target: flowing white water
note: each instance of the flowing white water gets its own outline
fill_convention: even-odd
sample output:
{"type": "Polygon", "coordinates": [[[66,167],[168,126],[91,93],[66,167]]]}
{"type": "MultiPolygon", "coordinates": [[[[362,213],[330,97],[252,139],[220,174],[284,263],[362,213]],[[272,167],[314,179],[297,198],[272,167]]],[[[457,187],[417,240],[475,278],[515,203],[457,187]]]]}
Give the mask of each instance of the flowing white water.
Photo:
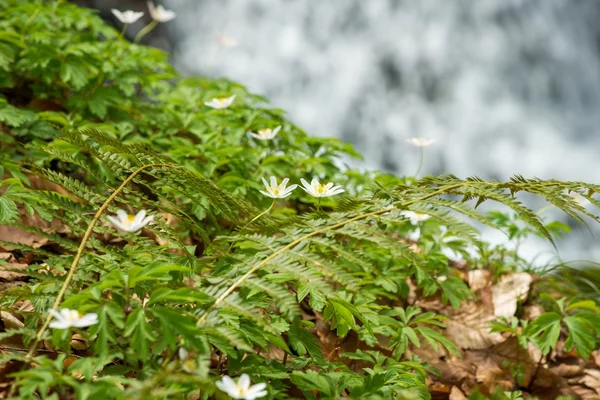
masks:
{"type": "MultiPolygon", "coordinates": [[[[289,110],[289,117],[312,134],[338,137],[353,142],[366,159],[358,166],[411,174],[416,170],[417,152],[404,139],[415,136],[435,138],[437,142],[426,150],[423,173],[449,172],[461,176],[479,175],[485,178],[506,179],[513,174],[600,183],[600,2],[593,0],[321,0],[170,0],[164,3],[178,12],[178,19],[169,26],[176,38],[175,61],[184,71],[214,76],[226,76],[247,85],[252,91],[267,95],[275,106],[289,110]],[[223,47],[216,38],[222,34],[238,42],[236,47],[223,47]]],[[[600,244],[589,234],[577,227],[581,232],[559,246],[563,258],[600,258],[600,244]]],[[[524,247],[524,253],[530,258],[547,248],[535,242],[524,247]]]]}

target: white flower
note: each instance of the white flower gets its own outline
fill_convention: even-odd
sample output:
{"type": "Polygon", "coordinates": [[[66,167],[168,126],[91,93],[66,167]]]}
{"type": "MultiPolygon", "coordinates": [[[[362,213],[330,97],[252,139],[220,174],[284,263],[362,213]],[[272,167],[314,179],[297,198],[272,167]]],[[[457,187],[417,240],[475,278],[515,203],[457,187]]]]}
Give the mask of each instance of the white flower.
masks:
{"type": "Polygon", "coordinates": [[[214,98],[208,102],[203,103],[209,107],[217,109],[223,109],[229,107],[233,102],[236,96],[237,95],[234,95],[228,98],[214,98]]]}
{"type": "Polygon", "coordinates": [[[219,34],[216,38],[218,43],[220,46],[225,48],[232,47],[236,47],[238,44],[237,40],[223,34],[219,34]]]}
{"type": "Polygon", "coordinates": [[[430,139],[419,137],[414,137],[410,139],[405,140],[409,143],[417,147],[426,147],[430,145],[434,142],[435,142],[435,139],[430,139]]]}
{"type": "Polygon", "coordinates": [[[129,232],[135,232],[146,226],[149,222],[153,221],[154,216],[150,216],[146,217],[146,211],[144,210],[139,211],[135,216],[129,215],[123,210],[117,210],[117,217],[109,216],[107,217],[115,226],[124,231],[129,232]]]}
{"type": "Polygon", "coordinates": [[[420,222],[424,221],[430,218],[430,215],[422,213],[418,213],[411,211],[402,211],[400,214],[406,218],[409,219],[412,225],[416,225],[420,222]]]}
{"type": "Polygon", "coordinates": [[[253,400],[267,395],[266,387],[266,383],[260,383],[250,386],[250,377],[246,374],[242,374],[237,383],[230,377],[226,375],[221,380],[216,382],[216,386],[222,391],[226,393],[230,396],[235,399],[253,400]]]}
{"type": "Polygon", "coordinates": [[[178,355],[179,359],[184,361],[188,359],[189,355],[189,353],[185,348],[181,347],[178,350],[178,355]]]}
{"type": "Polygon", "coordinates": [[[314,177],[310,184],[306,180],[302,179],[301,180],[303,187],[301,188],[311,195],[315,197],[327,197],[335,195],[346,191],[339,186],[335,186],[331,181],[327,184],[322,184],[314,177]]]}
{"type": "Polygon", "coordinates": [[[161,5],[156,6],[150,1],[147,2],[150,14],[153,20],[162,23],[170,21],[176,17],[176,13],[171,10],[167,10],[161,5]]]}
{"type": "Polygon", "coordinates": [[[130,10],[129,10],[122,12],[116,9],[111,9],[111,11],[120,22],[124,24],[132,24],[134,23],[144,15],[144,12],[137,12],[130,10]]]}
{"type": "Polygon", "coordinates": [[[270,178],[270,186],[263,176],[262,180],[266,188],[266,192],[261,190],[259,191],[265,195],[272,198],[284,198],[290,195],[291,193],[298,185],[294,184],[286,188],[287,183],[289,182],[289,178],[284,178],[281,183],[282,184],[277,185],[277,181],[276,177],[272,176],[270,178]]]}
{"type": "Polygon", "coordinates": [[[573,191],[571,191],[567,194],[576,202],[581,206],[584,207],[592,203],[589,200],[582,196],[578,193],[573,191]]]}
{"type": "Polygon", "coordinates": [[[96,313],[92,313],[88,314],[82,316],[78,311],[69,309],[62,309],[58,311],[51,309],[50,308],[49,313],[53,315],[56,319],[49,324],[49,328],[62,329],[66,329],[72,327],[83,328],[98,323],[98,317],[96,313]]]}
{"type": "Polygon", "coordinates": [[[256,139],[264,141],[273,139],[278,133],[281,129],[282,128],[281,126],[277,126],[277,127],[273,129],[269,128],[259,130],[257,133],[252,132],[248,132],[250,135],[256,139]]]}

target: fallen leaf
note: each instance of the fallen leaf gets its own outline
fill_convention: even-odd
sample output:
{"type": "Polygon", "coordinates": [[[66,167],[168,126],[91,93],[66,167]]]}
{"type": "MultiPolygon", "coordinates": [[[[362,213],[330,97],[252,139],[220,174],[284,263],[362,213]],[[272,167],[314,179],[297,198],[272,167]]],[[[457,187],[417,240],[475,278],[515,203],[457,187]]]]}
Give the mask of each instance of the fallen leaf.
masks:
{"type": "Polygon", "coordinates": [[[498,317],[504,317],[508,318],[514,315],[517,309],[517,302],[526,298],[528,294],[531,283],[533,279],[529,273],[522,272],[520,273],[514,273],[503,276],[497,284],[492,287],[494,314],[498,317]]]}

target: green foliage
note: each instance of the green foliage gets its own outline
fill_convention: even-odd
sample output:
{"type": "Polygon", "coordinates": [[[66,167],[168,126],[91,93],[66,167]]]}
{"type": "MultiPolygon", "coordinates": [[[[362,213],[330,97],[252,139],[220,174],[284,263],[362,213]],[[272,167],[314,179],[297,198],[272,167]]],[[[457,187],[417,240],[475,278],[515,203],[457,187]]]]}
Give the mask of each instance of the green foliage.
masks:
{"type": "MultiPolygon", "coordinates": [[[[548,223],[518,200],[520,191],[538,195],[579,221],[582,215],[599,220],[566,193],[573,190],[598,205],[593,196],[600,187],[582,182],[545,181],[517,176],[506,182],[486,181],[476,177],[463,180],[451,175],[416,179],[338,169],[341,156],[357,156],[351,146],[334,139],[312,138],[284,118],[283,111],[266,107],[262,97],[248,93],[243,86],[223,79],[183,78],[167,63],[168,56],[158,50],[127,42],[90,11],[62,2],[51,3],[10,0],[0,5],[0,52],[0,164],[5,175],[0,185],[0,223],[40,235],[51,244],[38,249],[19,242],[5,243],[30,258],[27,281],[2,292],[1,307],[9,311],[17,302],[30,301],[34,311],[23,312],[25,326],[0,333],[6,337],[22,335],[25,345],[33,343],[38,332],[58,351],[55,358],[39,352],[33,358],[36,368],[23,368],[15,374],[18,396],[56,398],[187,398],[195,393],[203,399],[213,395],[219,376],[249,374],[253,382],[268,382],[268,398],[291,398],[303,392],[307,398],[430,399],[425,382],[432,369],[409,354],[408,348],[430,347],[459,354],[459,350],[444,334],[444,317],[407,304],[410,282],[421,297],[436,296],[456,309],[473,296],[444,252],[451,250],[474,263],[490,264],[500,252],[483,244],[469,221],[484,223],[519,239],[535,232],[551,241],[560,226],[548,223]],[[273,175],[297,180],[317,176],[343,185],[349,195],[318,200],[299,190],[277,203],[271,213],[255,219],[271,202],[260,194],[260,178],[273,175]],[[71,347],[69,331],[40,332],[40,327],[71,270],[61,307],[98,315],[98,323],[77,331],[90,346],[79,352],[71,347]],[[120,210],[149,210],[155,221],[140,233],[117,232],[104,215],[93,216],[106,203],[109,215],[120,210]],[[403,239],[416,230],[405,212],[427,213],[431,218],[417,224],[421,234],[418,251],[403,239]],[[282,125],[282,131],[272,142],[257,142],[248,137],[247,131],[282,125]],[[476,206],[491,199],[511,209],[514,216],[481,213],[476,206]],[[234,105],[221,111],[208,108],[204,101],[236,94],[234,105]],[[63,227],[60,233],[24,223],[25,214],[63,227]],[[134,177],[112,201],[105,203],[133,173],[134,177]],[[81,245],[83,258],[71,267],[81,245]],[[334,342],[333,350],[323,344],[323,336],[334,342]],[[30,184],[33,178],[47,186],[40,188],[30,184]],[[341,351],[342,344],[354,341],[356,345],[341,351]],[[348,361],[360,362],[361,368],[351,368],[348,361]],[[92,222],[89,239],[81,241],[92,222]]],[[[600,326],[596,305],[582,300],[545,313],[521,331],[514,321],[493,328],[521,336],[539,346],[545,354],[556,345],[561,328],[569,332],[565,343],[586,358],[597,343],[600,326]]],[[[3,354],[2,362],[26,361],[22,353],[3,354]]]]}

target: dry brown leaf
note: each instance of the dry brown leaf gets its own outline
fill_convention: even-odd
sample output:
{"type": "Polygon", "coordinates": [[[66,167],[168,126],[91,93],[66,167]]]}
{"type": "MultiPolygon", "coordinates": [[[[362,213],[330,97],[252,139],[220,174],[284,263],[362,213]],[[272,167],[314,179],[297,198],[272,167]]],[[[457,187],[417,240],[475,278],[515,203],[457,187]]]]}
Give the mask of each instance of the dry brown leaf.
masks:
{"type": "Polygon", "coordinates": [[[71,340],[70,344],[72,348],[79,351],[87,349],[89,345],[86,339],[82,336],[78,334],[73,334],[71,340]]]}
{"type": "Polygon", "coordinates": [[[457,387],[455,386],[453,386],[449,396],[449,400],[465,400],[467,399],[463,392],[457,387]]]}
{"type": "Polygon", "coordinates": [[[585,375],[580,381],[584,385],[593,390],[596,391],[596,395],[600,395],[600,370],[592,369],[584,369],[585,375]]]}
{"type": "Polygon", "coordinates": [[[27,277],[27,275],[16,271],[21,271],[25,270],[28,266],[27,264],[13,263],[4,265],[0,265],[0,281],[7,282],[11,282],[17,280],[22,280],[27,277]]]}
{"type": "Polygon", "coordinates": [[[445,335],[459,347],[465,349],[485,349],[495,344],[505,340],[501,334],[496,332],[492,332],[488,324],[496,319],[491,312],[490,307],[480,302],[471,302],[462,304],[458,312],[452,309],[447,309],[443,314],[450,319],[445,322],[446,328],[445,335]]]}
{"type": "Polygon", "coordinates": [[[488,270],[477,269],[468,271],[467,280],[468,278],[468,284],[472,291],[476,291],[484,288],[491,283],[491,274],[488,270]]]}
{"type": "Polygon", "coordinates": [[[0,318],[2,321],[4,325],[5,329],[19,329],[24,327],[24,324],[15,316],[8,312],[4,311],[0,311],[0,318]]]}
{"type": "Polygon", "coordinates": [[[584,371],[583,367],[578,365],[561,364],[554,367],[549,368],[550,371],[559,376],[566,378],[570,378],[582,375],[584,371]]]}
{"type": "Polygon", "coordinates": [[[530,286],[533,280],[532,276],[528,273],[522,272],[520,273],[514,273],[503,276],[497,284],[492,287],[494,311],[494,314],[498,317],[504,317],[508,318],[514,315],[517,309],[517,302],[526,298],[528,294],[530,286]]]}
{"type": "MultiPolygon", "coordinates": [[[[42,236],[32,233],[24,231],[16,227],[12,227],[8,226],[0,225],[0,241],[10,242],[30,246],[34,248],[38,248],[43,246],[47,244],[49,240],[42,236]]],[[[10,246],[3,244],[0,245],[0,249],[4,249],[6,251],[11,251],[15,249],[10,246]]]]}

